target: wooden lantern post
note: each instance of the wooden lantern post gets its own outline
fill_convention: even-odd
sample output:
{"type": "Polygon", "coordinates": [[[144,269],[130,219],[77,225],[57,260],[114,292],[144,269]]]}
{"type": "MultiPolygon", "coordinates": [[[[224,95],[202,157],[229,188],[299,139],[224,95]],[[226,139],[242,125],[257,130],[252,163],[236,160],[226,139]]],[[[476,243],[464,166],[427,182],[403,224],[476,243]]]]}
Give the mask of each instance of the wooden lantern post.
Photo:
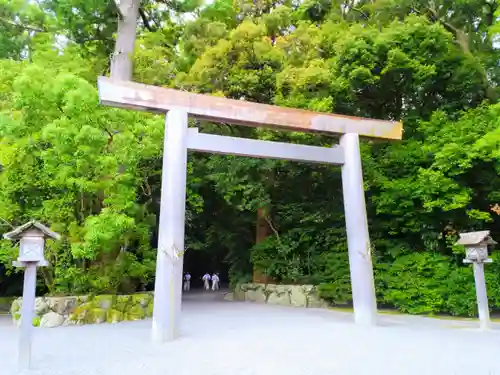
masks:
{"type": "Polygon", "coordinates": [[[486,330],[490,328],[491,324],[488,303],[486,284],[484,272],[484,264],[493,262],[488,255],[488,246],[496,244],[498,243],[490,237],[490,231],[480,231],[460,234],[460,238],[456,244],[465,246],[466,257],[462,262],[471,264],[472,262],[473,266],[478,312],[480,323],[480,328],[486,330]]]}
{"type": "Polygon", "coordinates": [[[45,226],[35,221],[31,221],[4,235],[4,239],[20,242],[20,248],[18,260],[12,263],[17,267],[24,268],[24,276],[20,331],[18,347],[18,355],[19,367],[22,369],[29,369],[31,362],[31,354],[33,327],[32,321],[34,313],[36,290],[36,281],[37,267],[42,266],[47,266],[48,264],[44,257],[45,239],[51,239],[60,240],[60,235],[52,231],[45,226]]]}

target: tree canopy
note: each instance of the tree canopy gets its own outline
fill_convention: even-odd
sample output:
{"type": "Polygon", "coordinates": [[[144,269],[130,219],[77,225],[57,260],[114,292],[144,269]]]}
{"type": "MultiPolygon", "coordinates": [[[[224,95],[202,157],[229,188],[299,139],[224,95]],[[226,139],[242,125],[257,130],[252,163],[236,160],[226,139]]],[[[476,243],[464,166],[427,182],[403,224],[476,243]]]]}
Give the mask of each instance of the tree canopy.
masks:
{"type": "MultiPolygon", "coordinates": [[[[500,239],[500,153],[499,93],[498,2],[493,0],[430,1],[410,0],[331,0],[279,1],[215,0],[209,4],[194,0],[143,0],[140,7],[134,62],[134,81],[238,99],[323,112],[404,121],[404,138],[402,142],[364,141],[362,147],[365,188],[379,302],[412,313],[474,314],[475,308],[471,269],[461,264],[462,252],[453,245],[460,231],[490,229],[494,238],[500,239]]],[[[40,292],[55,294],[82,293],[123,293],[150,288],[154,270],[160,190],[163,116],[106,108],[97,102],[96,76],[108,73],[119,15],[114,2],[72,0],[0,1],[0,234],[30,219],[39,219],[63,235],[62,241],[48,245],[47,256],[51,266],[41,270],[40,292]]],[[[250,280],[253,268],[279,282],[318,284],[321,295],[336,304],[349,304],[351,296],[340,173],[338,167],[192,153],[189,157],[187,207],[187,263],[191,269],[227,269],[232,283],[250,280]],[[258,227],[264,226],[266,235],[255,242],[258,227]]],[[[338,141],[329,137],[222,125],[201,121],[196,124],[206,132],[327,146],[338,141]]],[[[12,243],[0,240],[0,293],[17,293],[19,282],[10,264],[17,251],[12,243]]],[[[486,267],[491,306],[500,308],[500,279],[497,262],[486,267]]]]}

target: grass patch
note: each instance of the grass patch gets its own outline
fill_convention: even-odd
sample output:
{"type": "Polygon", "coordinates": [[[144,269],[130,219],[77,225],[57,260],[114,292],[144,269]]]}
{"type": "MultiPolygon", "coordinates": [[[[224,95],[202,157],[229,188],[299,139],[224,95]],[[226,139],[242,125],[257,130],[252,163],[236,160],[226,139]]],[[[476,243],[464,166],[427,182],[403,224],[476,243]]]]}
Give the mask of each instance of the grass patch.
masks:
{"type": "Polygon", "coordinates": [[[11,310],[10,309],[12,302],[17,298],[15,297],[0,297],[0,314],[7,313],[11,310]]]}

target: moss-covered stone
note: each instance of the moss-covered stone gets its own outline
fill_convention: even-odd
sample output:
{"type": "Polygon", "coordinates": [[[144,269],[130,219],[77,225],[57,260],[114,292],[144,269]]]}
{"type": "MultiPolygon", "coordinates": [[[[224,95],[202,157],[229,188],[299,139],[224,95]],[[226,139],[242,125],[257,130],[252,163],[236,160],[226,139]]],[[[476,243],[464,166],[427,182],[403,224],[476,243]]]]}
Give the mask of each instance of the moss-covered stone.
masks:
{"type": "Polygon", "coordinates": [[[265,294],[263,289],[248,289],[245,294],[246,296],[246,300],[251,301],[262,303],[265,303],[267,298],[265,294]]]}
{"type": "Polygon", "coordinates": [[[35,300],[35,314],[41,316],[50,311],[50,309],[44,297],[37,297],[35,300]]]}
{"type": "Polygon", "coordinates": [[[22,301],[21,299],[17,299],[13,301],[10,310],[11,314],[13,315],[19,311],[21,309],[22,301]]]}
{"type": "Polygon", "coordinates": [[[51,328],[58,327],[64,324],[65,320],[63,316],[55,312],[51,311],[41,317],[40,326],[41,327],[47,328],[51,328]]]}
{"type": "Polygon", "coordinates": [[[269,284],[257,284],[248,283],[236,285],[232,295],[234,300],[243,300],[259,302],[265,302],[273,304],[278,304],[308,307],[318,307],[323,308],[328,307],[328,303],[318,296],[317,288],[312,285],[291,285],[269,284]]]}
{"type": "MultiPolygon", "coordinates": [[[[48,314],[58,314],[64,321],[57,325],[84,324],[96,324],[105,322],[114,323],[126,320],[138,320],[153,316],[153,308],[154,296],[152,292],[147,292],[130,295],[102,295],[92,296],[54,297],[44,297],[43,301],[47,304],[49,310],[46,315],[38,314],[32,324],[42,327],[50,327],[44,324],[44,317],[48,314]]],[[[12,302],[11,309],[13,320],[18,325],[21,319],[21,311],[22,301],[20,298],[12,302]]]]}
{"type": "Polygon", "coordinates": [[[116,303],[122,303],[127,304],[131,301],[132,297],[133,296],[127,295],[119,295],[117,296],[116,297],[116,303]]]}
{"type": "Polygon", "coordinates": [[[85,317],[84,323],[88,324],[92,324],[94,323],[98,324],[103,323],[107,321],[107,310],[98,307],[92,309],[88,311],[85,317]]]}
{"type": "Polygon", "coordinates": [[[129,307],[129,308],[126,312],[124,318],[124,320],[139,320],[143,319],[147,316],[146,315],[142,307],[138,305],[134,305],[129,307]]]}
{"type": "Polygon", "coordinates": [[[112,307],[116,300],[116,296],[112,295],[97,295],[93,300],[101,309],[105,309],[106,310],[112,307]]]}
{"type": "Polygon", "coordinates": [[[49,297],[45,299],[51,311],[55,312],[60,315],[66,316],[73,311],[75,307],[79,304],[77,297],[49,297]]]}
{"type": "Polygon", "coordinates": [[[34,327],[39,327],[40,325],[41,318],[38,316],[37,316],[32,319],[32,323],[34,327]]]}
{"type": "Polygon", "coordinates": [[[131,296],[131,304],[134,305],[139,305],[142,307],[147,307],[149,303],[149,302],[152,298],[152,295],[149,293],[139,293],[131,296]]]}
{"type": "Polygon", "coordinates": [[[90,299],[92,298],[88,296],[78,296],[77,298],[76,305],[80,305],[85,303],[90,299]]]}
{"type": "Polygon", "coordinates": [[[246,296],[245,297],[245,292],[239,285],[234,289],[233,296],[234,300],[237,301],[244,301],[246,296]]]}
{"type": "Polygon", "coordinates": [[[73,311],[69,316],[69,320],[70,320],[77,323],[75,324],[83,324],[94,321],[92,316],[87,317],[88,314],[89,316],[89,312],[99,308],[96,301],[93,300],[93,301],[81,304],[81,305],[75,307],[73,311]]]}
{"type": "Polygon", "coordinates": [[[145,309],[145,313],[146,317],[152,317],[153,315],[154,305],[154,301],[152,298],[145,309]]]}
{"type": "Polygon", "coordinates": [[[303,290],[302,286],[294,285],[290,287],[290,304],[293,306],[302,307],[306,307],[307,305],[307,298],[303,291],[303,290]]]}
{"type": "Polygon", "coordinates": [[[125,314],[130,304],[132,299],[131,296],[125,295],[118,295],[120,296],[116,296],[116,301],[113,305],[112,308],[116,310],[120,311],[125,314]]]}
{"type": "Polygon", "coordinates": [[[82,305],[80,305],[84,307],[88,310],[92,310],[98,308],[100,308],[100,306],[99,302],[95,300],[92,300],[87,302],[82,305]]]}
{"type": "Polygon", "coordinates": [[[109,323],[116,323],[124,320],[124,316],[123,312],[114,309],[110,309],[109,311],[108,309],[106,321],[109,323]]]}
{"type": "Polygon", "coordinates": [[[312,285],[305,285],[301,287],[303,288],[302,289],[304,294],[309,295],[316,294],[316,287],[312,285]]]}
{"type": "Polygon", "coordinates": [[[265,289],[265,285],[263,284],[256,284],[249,283],[245,284],[241,284],[241,289],[246,292],[247,291],[260,291],[265,289]]]}
{"type": "Polygon", "coordinates": [[[287,292],[273,292],[269,297],[267,301],[267,303],[275,305],[279,305],[288,306],[290,305],[290,294],[287,292]]]}

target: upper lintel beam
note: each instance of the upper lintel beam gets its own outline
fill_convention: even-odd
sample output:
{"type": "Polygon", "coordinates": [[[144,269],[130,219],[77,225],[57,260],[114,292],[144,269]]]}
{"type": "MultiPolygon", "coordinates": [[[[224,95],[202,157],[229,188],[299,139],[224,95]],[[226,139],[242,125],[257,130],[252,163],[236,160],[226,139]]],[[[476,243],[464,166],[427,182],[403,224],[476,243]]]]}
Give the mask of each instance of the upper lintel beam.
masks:
{"type": "Polygon", "coordinates": [[[193,117],[214,122],[220,122],[257,127],[264,126],[280,130],[334,134],[356,133],[363,137],[390,139],[398,140],[402,138],[402,124],[398,122],[377,120],[308,111],[217,97],[208,95],[195,94],[177,90],[124,81],[118,81],[105,77],[98,77],[99,96],[101,103],[109,106],[165,113],[173,109],[180,109],[187,112],[193,117]]]}

